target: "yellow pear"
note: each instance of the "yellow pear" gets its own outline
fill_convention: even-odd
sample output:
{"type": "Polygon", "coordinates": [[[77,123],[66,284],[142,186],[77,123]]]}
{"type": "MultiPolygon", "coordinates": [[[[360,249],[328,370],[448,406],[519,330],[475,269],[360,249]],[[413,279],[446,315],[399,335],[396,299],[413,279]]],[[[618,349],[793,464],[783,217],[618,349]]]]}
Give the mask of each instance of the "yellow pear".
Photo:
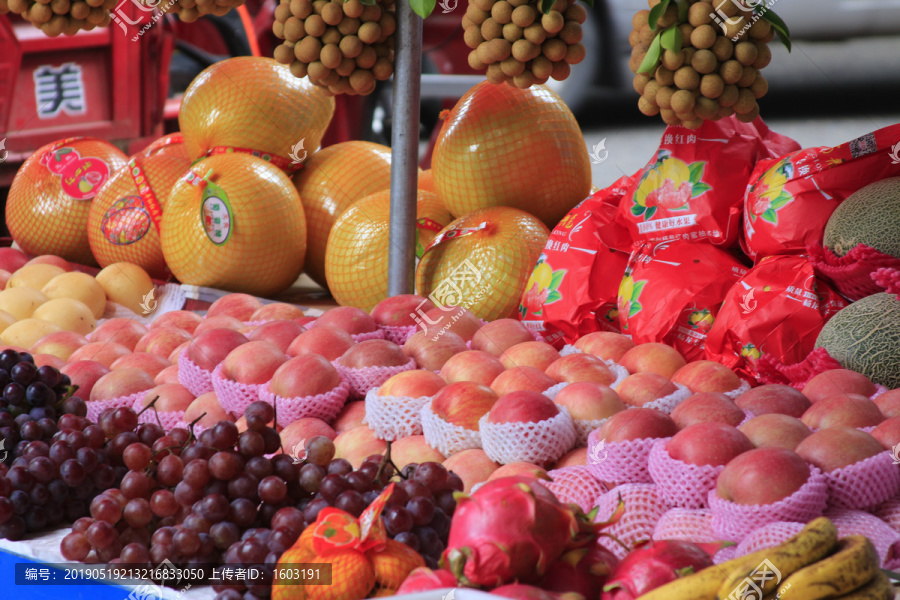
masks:
{"type": "Polygon", "coordinates": [[[35,310],[32,317],[36,319],[40,319],[54,324],[63,330],[70,331],[86,336],[93,331],[96,325],[96,320],[91,310],[84,302],[71,298],[58,298],[47,301],[35,310]]]}
{"type": "Polygon", "coordinates": [[[58,332],[63,330],[59,326],[53,323],[34,318],[26,318],[15,323],[6,328],[0,335],[0,340],[6,344],[29,349],[39,340],[49,334],[58,332]]]}
{"type": "Polygon", "coordinates": [[[73,271],[58,275],[49,281],[40,291],[49,299],[64,298],[70,298],[78,300],[87,305],[96,319],[100,319],[103,315],[106,308],[107,299],[105,290],[92,276],[81,272],[73,271]]]}
{"type": "Polygon", "coordinates": [[[122,305],[138,314],[145,314],[141,306],[147,296],[154,287],[152,280],[142,268],[134,264],[126,262],[118,262],[110,265],[101,270],[96,276],[96,281],[104,290],[108,299],[122,305]]]}
{"type": "Polygon", "coordinates": [[[50,280],[59,275],[65,273],[63,269],[57,266],[48,264],[31,264],[22,267],[13,273],[7,283],[7,289],[18,287],[30,287],[36,290],[41,290],[50,280]]]}
{"type": "Polygon", "coordinates": [[[46,296],[38,290],[28,287],[20,287],[3,290],[0,294],[0,310],[10,314],[17,320],[25,319],[31,317],[35,309],[48,300],[46,296]]]}

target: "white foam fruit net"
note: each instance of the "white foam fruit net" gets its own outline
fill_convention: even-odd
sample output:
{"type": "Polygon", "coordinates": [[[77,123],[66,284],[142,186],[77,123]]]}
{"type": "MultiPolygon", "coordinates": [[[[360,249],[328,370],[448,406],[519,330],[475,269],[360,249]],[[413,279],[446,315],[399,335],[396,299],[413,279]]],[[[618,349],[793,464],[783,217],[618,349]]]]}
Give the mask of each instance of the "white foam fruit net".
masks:
{"type": "Polygon", "coordinates": [[[630,375],[629,371],[623,366],[611,360],[601,359],[609,368],[615,377],[615,380],[608,386],[615,390],[622,382],[626,378],[630,375]]]}
{"type": "Polygon", "coordinates": [[[693,394],[685,385],[674,383],[678,390],[666,396],[644,404],[642,408],[652,408],[660,411],[666,414],[670,414],[678,405],[693,394]]]}
{"type": "Polygon", "coordinates": [[[735,389],[728,392],[722,392],[731,399],[734,400],[747,391],[749,391],[751,388],[750,384],[745,380],[741,380],[741,383],[739,387],[735,389]]]}
{"type": "Polygon", "coordinates": [[[272,393],[267,382],[259,388],[259,399],[277,407],[276,408],[278,426],[285,427],[302,418],[314,417],[330,423],[336,418],[343,408],[349,395],[350,385],[342,378],[339,385],[327,392],[310,396],[285,398],[272,393]]]}
{"type": "Polygon", "coordinates": [[[411,358],[406,364],[398,366],[379,366],[359,368],[352,368],[341,365],[339,360],[331,361],[338,371],[341,377],[350,383],[350,396],[359,399],[364,399],[369,390],[380,386],[391,377],[401,372],[416,369],[415,359],[411,358]]]}
{"type": "Polygon", "coordinates": [[[542,394],[555,401],[556,397],[560,391],[570,384],[567,382],[562,382],[555,384],[543,391],[542,394]]]}
{"type": "Polygon", "coordinates": [[[562,503],[572,503],[577,505],[586,513],[592,509],[599,496],[607,492],[607,488],[602,482],[595,478],[586,466],[572,466],[552,470],[547,473],[552,481],[541,481],[542,485],[551,491],[562,503]]]}
{"type": "Polygon", "coordinates": [[[212,372],[202,369],[187,356],[187,352],[180,352],[178,359],[178,381],[196,397],[214,390],[211,382],[212,372]]]}
{"type": "Polygon", "coordinates": [[[588,438],[590,433],[600,428],[609,418],[605,418],[603,419],[590,420],[588,419],[573,419],[577,435],[576,443],[576,447],[584,447],[588,446],[588,438]]]}
{"type": "Polygon", "coordinates": [[[839,538],[851,535],[862,535],[871,540],[878,553],[882,568],[895,569],[900,563],[900,534],[889,525],[879,518],[871,513],[857,510],[833,508],[826,511],[825,516],[831,519],[838,531],[839,538]]]}
{"type": "Polygon", "coordinates": [[[566,344],[559,352],[561,357],[567,356],[572,354],[583,353],[583,351],[570,344],[566,344]]]}
{"type": "Polygon", "coordinates": [[[432,397],[417,397],[379,396],[376,389],[370,389],[367,393],[365,399],[365,417],[363,423],[368,425],[378,439],[392,441],[409,436],[422,434],[421,408],[430,401],[432,397]]]}
{"type": "Polygon", "coordinates": [[[653,540],[662,540],[666,539],[688,541],[696,543],[704,543],[718,540],[712,529],[712,512],[708,509],[688,509],[675,507],[670,509],[663,514],[655,526],[653,533],[653,540]]]}
{"type": "Polygon", "coordinates": [[[717,478],[725,466],[695,465],[672,458],[667,451],[668,439],[660,439],[650,449],[648,465],[650,476],[659,488],[659,494],[669,505],[686,508],[706,508],[709,491],[715,488],[717,478]]]}
{"type": "Polygon", "coordinates": [[[537,422],[489,423],[487,413],[479,419],[479,424],[482,446],[487,456],[496,463],[507,464],[514,462],[526,462],[540,465],[544,465],[555,462],[574,446],[576,438],[575,428],[566,407],[560,406],[560,412],[552,418],[537,422]]]}
{"type": "Polygon", "coordinates": [[[420,416],[423,434],[428,445],[437,450],[443,455],[447,457],[464,450],[482,447],[480,432],[476,430],[471,430],[449,422],[435,414],[431,408],[430,398],[420,409],[420,416]]]}
{"type": "MultiPolygon", "coordinates": [[[[605,529],[604,532],[611,534],[630,548],[639,542],[651,539],[658,521],[669,508],[659,496],[656,484],[625,484],[616,487],[598,497],[596,503],[598,510],[595,522],[607,521],[615,511],[620,497],[624,504],[624,513],[619,521],[605,529]]],[[[612,552],[620,559],[624,558],[628,551],[610,537],[600,536],[599,542],[612,552]]]]}

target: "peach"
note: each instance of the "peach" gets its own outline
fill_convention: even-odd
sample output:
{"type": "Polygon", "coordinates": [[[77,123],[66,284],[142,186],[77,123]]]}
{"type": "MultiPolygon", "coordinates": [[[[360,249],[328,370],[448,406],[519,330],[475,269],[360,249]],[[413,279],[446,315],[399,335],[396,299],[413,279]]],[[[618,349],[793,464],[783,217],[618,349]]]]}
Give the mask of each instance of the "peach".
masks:
{"type": "Polygon", "coordinates": [[[612,415],[599,429],[596,435],[598,439],[610,442],[614,442],[652,438],[664,438],[674,436],[677,432],[677,428],[673,420],[667,415],[655,409],[643,408],[632,408],[612,415]]]}
{"type": "Polygon", "coordinates": [[[499,357],[504,351],[517,344],[528,341],[534,341],[534,336],[519,320],[508,319],[499,319],[485,324],[476,331],[472,338],[471,349],[485,351],[499,357]]]}
{"type": "Polygon", "coordinates": [[[191,340],[192,336],[183,330],[166,327],[162,327],[157,329],[152,329],[139,340],[134,349],[134,352],[146,352],[164,357],[168,357],[173,351],[177,347],[183,343],[191,340]]]}
{"type": "Polygon", "coordinates": [[[332,425],[337,434],[342,433],[363,424],[365,417],[365,401],[353,401],[346,404],[335,420],[332,425]]]}
{"type": "Polygon", "coordinates": [[[900,416],[900,389],[893,389],[895,390],[890,390],[876,397],[874,401],[885,417],[890,418],[900,416]]]}
{"type": "Polygon", "coordinates": [[[262,306],[255,311],[251,316],[250,321],[290,320],[306,316],[303,311],[299,306],[286,303],[270,303],[262,306]]]}
{"type": "Polygon", "coordinates": [[[454,454],[443,461],[443,466],[458,475],[463,481],[465,493],[470,493],[473,486],[486,480],[501,466],[491,460],[482,449],[468,449],[454,454]]]}
{"type": "Polygon", "coordinates": [[[879,424],[871,433],[874,438],[880,442],[885,449],[892,450],[896,445],[900,444],[900,417],[892,417],[879,424]]]}
{"type": "Polygon", "coordinates": [[[51,366],[57,369],[59,369],[67,363],[62,359],[54,355],[49,354],[35,353],[33,356],[34,364],[39,367],[44,366],[51,366]]]}
{"type": "Polygon", "coordinates": [[[736,427],[745,419],[746,415],[729,397],[719,392],[701,392],[691,396],[676,406],[670,415],[680,430],[697,423],[714,421],[727,424],[736,427]]]}
{"type": "Polygon", "coordinates": [[[441,368],[440,375],[448,383],[463,381],[470,381],[489,386],[505,369],[499,359],[493,355],[483,351],[467,350],[448,359],[441,368]]]}
{"type": "Polygon", "coordinates": [[[589,381],[603,385],[609,385],[615,382],[616,377],[601,359],[589,354],[581,353],[577,353],[556,359],[544,372],[550,377],[558,381],[572,383],[589,381]]]}
{"type": "Polygon", "coordinates": [[[467,342],[471,341],[482,325],[481,320],[469,310],[463,307],[447,305],[448,306],[434,307],[427,311],[421,319],[428,333],[435,335],[440,331],[450,331],[458,335],[467,342]]]}
{"type": "Polygon", "coordinates": [[[228,354],[236,348],[249,341],[245,336],[232,329],[219,328],[206,330],[197,334],[186,349],[186,357],[202,369],[210,371],[214,370],[217,365],[223,361],[228,354]]]}
{"type": "Polygon", "coordinates": [[[249,321],[254,312],[262,306],[261,302],[256,298],[248,294],[240,293],[230,293],[218,299],[212,303],[207,312],[207,318],[211,318],[221,316],[226,316],[234,318],[240,321],[249,321]]]}
{"type": "Polygon", "coordinates": [[[69,363],[85,360],[96,361],[110,367],[115,360],[132,352],[126,346],[111,342],[89,342],[76,350],[71,354],[68,360],[69,363]]]}
{"type": "Polygon", "coordinates": [[[54,255],[40,255],[29,260],[25,265],[34,265],[41,264],[52,265],[58,267],[64,271],[69,272],[73,270],[71,263],[61,257],[54,255]]]}
{"type": "Polygon", "coordinates": [[[307,354],[290,359],[279,366],[272,376],[269,386],[271,392],[283,398],[303,397],[321,394],[328,392],[339,386],[341,382],[340,376],[332,364],[325,358],[315,354],[307,354]]]}
{"type": "Polygon", "coordinates": [[[75,332],[65,331],[59,331],[43,337],[34,344],[30,350],[34,353],[48,354],[60,358],[65,362],[79,348],[87,344],[88,340],[86,337],[75,332]]]}
{"type": "Polygon", "coordinates": [[[560,358],[559,352],[552,346],[546,342],[534,341],[530,341],[517,344],[503,352],[500,356],[501,363],[507,368],[512,368],[518,366],[530,366],[538,369],[544,371],[555,361],[560,358]]]}
{"type": "Polygon", "coordinates": [[[885,418],[875,403],[864,395],[842,392],[837,395],[821,398],[810,407],[801,417],[801,421],[812,429],[822,429],[832,427],[854,427],[858,428],[875,426],[882,422],[885,418]]]}
{"type": "Polygon", "coordinates": [[[796,449],[797,454],[809,463],[816,466],[825,472],[830,472],[856,463],[881,453],[884,449],[879,441],[870,434],[852,427],[836,427],[822,429],[813,433],[799,444],[796,449]]]}
{"type": "Polygon", "coordinates": [[[214,317],[207,316],[194,330],[193,335],[195,336],[205,331],[213,329],[230,329],[236,331],[243,329],[245,326],[243,322],[233,317],[222,315],[214,317]]]}
{"type": "Polygon", "coordinates": [[[581,420],[598,420],[607,418],[618,412],[625,410],[626,407],[616,392],[609,387],[591,382],[578,382],[566,386],[556,395],[555,402],[559,405],[566,407],[572,419],[581,420]]]}
{"type": "Polygon", "coordinates": [[[107,400],[119,397],[127,396],[148,390],[154,387],[153,377],[139,369],[129,368],[112,371],[97,379],[91,390],[90,401],[107,400]]]}
{"type": "Polygon", "coordinates": [[[191,423],[198,419],[197,424],[206,428],[212,427],[222,420],[231,421],[235,420],[221,406],[215,392],[209,392],[195,398],[185,410],[184,419],[185,423],[191,423]]]}
{"type": "Polygon", "coordinates": [[[456,382],[448,385],[439,391],[432,400],[431,409],[436,415],[448,422],[470,430],[479,430],[479,419],[491,409],[498,399],[497,395],[492,389],[480,384],[472,382],[456,382]]]}
{"type": "Polygon", "coordinates": [[[293,340],[286,352],[289,356],[297,356],[302,354],[313,353],[323,356],[329,360],[336,360],[355,344],[350,334],[340,329],[323,325],[317,325],[300,334],[293,340]]]}
{"type": "Polygon", "coordinates": [[[29,260],[26,254],[16,248],[8,247],[0,248],[0,269],[12,273],[16,271],[27,264],[29,260]]]}
{"type": "Polygon", "coordinates": [[[421,319],[420,310],[423,314],[436,307],[431,300],[414,294],[400,294],[382,300],[373,307],[370,314],[374,321],[379,325],[397,327],[417,326],[421,319]]]}
{"type": "Polygon", "coordinates": [[[147,353],[133,353],[121,357],[112,363],[110,367],[113,371],[124,368],[136,368],[142,370],[154,378],[164,369],[172,365],[166,358],[147,353]]]}
{"type": "Polygon", "coordinates": [[[286,353],[291,344],[305,329],[301,324],[291,320],[279,320],[267,322],[259,326],[248,335],[248,339],[252,341],[259,340],[267,341],[278,347],[281,351],[286,353]]]}
{"type": "Polygon", "coordinates": [[[606,360],[612,360],[619,363],[626,352],[636,346],[632,339],[625,335],[613,332],[592,332],[580,338],[575,342],[574,346],[580,350],[606,360]]]}
{"type": "Polygon", "coordinates": [[[408,397],[414,398],[429,397],[433,396],[446,386],[446,382],[438,375],[430,371],[422,370],[410,370],[393,375],[379,387],[376,393],[379,396],[408,397]]]}
{"type": "Polygon", "coordinates": [[[802,392],[813,404],[824,398],[846,393],[858,394],[867,397],[872,396],[877,390],[871,380],[866,376],[851,370],[843,369],[833,369],[821,373],[815,376],[807,383],[802,392]]]}
{"type": "Polygon", "coordinates": [[[391,458],[395,465],[402,470],[407,465],[413,463],[431,462],[444,463],[445,457],[438,451],[427,444],[424,435],[413,435],[401,438],[392,442],[391,449],[391,458]]]}
{"type": "Polygon", "coordinates": [[[739,427],[756,447],[778,447],[795,450],[798,445],[812,433],[810,429],[795,417],[778,413],[767,413],[750,419],[739,427]]]}
{"type": "Polygon", "coordinates": [[[685,386],[693,393],[708,392],[728,392],[737,389],[741,386],[741,379],[730,369],[721,363],[705,360],[699,360],[686,365],[672,375],[671,381],[685,386]]]}
{"type": "Polygon", "coordinates": [[[560,410],[557,404],[541,393],[527,390],[520,390],[501,396],[488,412],[488,423],[502,423],[525,422],[537,423],[554,417],[559,414],[560,410]]]}
{"type": "Polygon", "coordinates": [[[336,451],[335,457],[348,460],[352,465],[354,469],[358,469],[367,457],[376,454],[383,454],[386,450],[387,446],[385,441],[376,438],[374,432],[366,426],[362,425],[338,434],[334,440],[336,451]]]}
{"type": "Polygon", "coordinates": [[[685,360],[677,350],[665,344],[653,342],[638,345],[625,353],[618,362],[631,373],[651,372],[670,379],[678,370],[687,364],[685,360]]]}
{"type": "Polygon", "coordinates": [[[148,328],[141,323],[133,319],[116,317],[108,320],[98,325],[94,331],[90,333],[89,340],[92,342],[114,342],[122,345],[130,350],[134,349],[140,339],[148,332],[148,328]]]}
{"type": "Polygon", "coordinates": [[[227,379],[246,384],[262,384],[271,380],[275,372],[288,358],[276,346],[264,341],[251,341],[237,347],[229,353],[221,363],[221,373],[227,379]]]}
{"type": "Polygon", "coordinates": [[[68,375],[73,385],[77,386],[77,390],[74,394],[85,400],[89,399],[92,390],[97,381],[105,375],[111,372],[110,368],[101,362],[89,360],[81,360],[77,361],[71,361],[60,369],[61,373],[68,375]]]}
{"type": "Polygon", "coordinates": [[[179,329],[189,334],[193,334],[198,325],[203,321],[203,317],[194,312],[185,310],[175,310],[160,315],[150,324],[150,330],[162,327],[170,327],[175,329],[179,329]]]}
{"type": "Polygon", "coordinates": [[[559,383],[541,371],[532,367],[525,366],[508,369],[503,372],[491,383],[490,387],[499,395],[504,395],[513,391],[526,390],[541,392],[559,383]]]}
{"type": "Polygon", "coordinates": [[[280,432],[280,436],[282,441],[282,445],[287,453],[292,453],[296,447],[299,450],[305,447],[305,441],[319,435],[325,436],[334,441],[338,434],[324,421],[320,419],[312,417],[305,417],[291,423],[280,432]]]}
{"type": "Polygon", "coordinates": [[[168,383],[179,383],[178,374],[179,368],[177,364],[172,364],[159,372],[154,379],[155,385],[160,385],[168,383]]]}
{"type": "Polygon", "coordinates": [[[675,459],[689,464],[719,466],[726,464],[741,453],[751,450],[754,446],[746,435],[731,425],[711,421],[698,423],[687,427],[678,432],[668,443],[667,450],[670,456],[675,459]]]}
{"type": "Polygon", "coordinates": [[[585,446],[571,450],[559,459],[552,469],[558,469],[575,466],[587,466],[587,454],[588,450],[585,446]]]}
{"type": "Polygon", "coordinates": [[[797,491],[808,479],[811,472],[809,466],[801,456],[791,450],[775,447],[764,447],[755,449],[742,453],[727,464],[718,477],[716,483],[716,493],[721,498],[745,505],[764,505],[773,503],[783,499],[797,491]]]}
{"type": "Polygon", "coordinates": [[[742,409],[750,412],[757,416],[770,413],[778,413],[800,418],[810,406],[809,400],[799,391],[789,386],[780,384],[768,384],[754,388],[743,393],[735,400],[735,404],[742,409]]]}
{"type": "Polygon", "coordinates": [[[418,331],[410,336],[403,346],[403,350],[408,356],[413,358],[419,368],[434,371],[439,370],[452,357],[467,350],[466,342],[458,335],[449,331],[433,336],[423,331],[418,331]]]}
{"type": "Polygon", "coordinates": [[[670,395],[679,389],[666,377],[650,372],[638,372],[627,377],[615,388],[622,400],[628,405],[639,407],[647,403],[670,395]]]}
{"type": "Polygon", "coordinates": [[[370,339],[356,344],[349,348],[339,359],[341,365],[351,368],[362,368],[376,366],[402,366],[408,363],[409,359],[400,346],[389,341],[381,339],[370,339]]]}
{"type": "Polygon", "coordinates": [[[335,327],[344,331],[350,334],[358,334],[372,332],[377,330],[377,325],[373,318],[363,310],[355,307],[345,306],[328,309],[324,314],[319,317],[316,327],[326,325],[335,327]]]}
{"type": "Polygon", "coordinates": [[[536,480],[544,480],[548,479],[547,470],[535,464],[523,462],[515,462],[501,466],[488,477],[487,481],[490,481],[506,477],[521,476],[531,477],[536,480]]]}
{"type": "Polygon", "coordinates": [[[162,412],[167,411],[186,411],[187,409],[195,399],[194,395],[182,385],[178,383],[158,385],[147,391],[143,399],[142,404],[146,407],[156,398],[156,402],[154,408],[158,411],[162,412]]]}

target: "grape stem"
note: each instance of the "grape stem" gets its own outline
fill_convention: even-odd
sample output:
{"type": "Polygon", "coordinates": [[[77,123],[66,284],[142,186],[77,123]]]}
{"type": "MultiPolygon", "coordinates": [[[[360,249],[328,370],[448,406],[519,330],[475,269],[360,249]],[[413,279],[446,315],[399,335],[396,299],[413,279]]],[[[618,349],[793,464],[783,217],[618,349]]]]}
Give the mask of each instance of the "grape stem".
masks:
{"type": "Polygon", "coordinates": [[[385,468],[389,464],[393,467],[396,473],[403,479],[407,479],[401,472],[393,462],[391,458],[391,448],[392,442],[387,440],[386,445],[386,450],[381,462],[375,475],[374,480],[376,482],[380,481],[385,468]]]}
{"type": "MultiPolygon", "coordinates": [[[[188,426],[190,432],[190,436],[189,441],[198,439],[197,438],[194,433],[194,428],[193,430],[194,425],[198,423],[198,422],[208,413],[204,412],[191,422],[188,426]]],[[[158,414],[157,417],[158,419],[158,414]]]]}

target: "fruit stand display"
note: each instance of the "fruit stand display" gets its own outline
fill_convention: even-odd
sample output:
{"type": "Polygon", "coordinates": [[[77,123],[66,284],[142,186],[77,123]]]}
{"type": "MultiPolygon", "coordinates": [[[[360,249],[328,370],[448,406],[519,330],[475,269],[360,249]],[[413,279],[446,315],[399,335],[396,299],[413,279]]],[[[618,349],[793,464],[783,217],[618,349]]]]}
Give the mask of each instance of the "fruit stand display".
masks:
{"type": "MultiPolygon", "coordinates": [[[[42,147],[20,167],[10,192],[6,218],[15,246],[0,248],[0,572],[37,597],[78,596],[78,588],[41,587],[40,569],[107,581],[94,597],[352,600],[399,595],[418,600],[555,599],[893,598],[900,547],[900,165],[889,158],[900,124],[831,147],[806,148],[768,128],[758,115],[771,39],[789,43],[787,25],[761,4],[716,7],[704,1],[654,0],[634,17],[632,65],[642,113],[662,116],[668,127],[642,170],[593,188],[584,138],[572,113],[544,83],[584,57],[579,35],[584,8],[570,1],[471,0],[463,23],[472,66],[487,73],[444,117],[429,170],[417,171],[412,127],[394,127],[393,148],[360,141],[319,148],[339,93],[370,94],[376,81],[395,76],[395,123],[417,122],[418,28],[434,3],[290,0],[277,8],[275,58],[233,57],[203,71],[184,94],[179,130],[130,157],[100,139],[66,138],[42,147]]],[[[55,2],[9,4],[51,34],[108,24],[108,17],[55,2]]],[[[229,10],[233,1],[170,4],[184,19],[229,10]]]]}

